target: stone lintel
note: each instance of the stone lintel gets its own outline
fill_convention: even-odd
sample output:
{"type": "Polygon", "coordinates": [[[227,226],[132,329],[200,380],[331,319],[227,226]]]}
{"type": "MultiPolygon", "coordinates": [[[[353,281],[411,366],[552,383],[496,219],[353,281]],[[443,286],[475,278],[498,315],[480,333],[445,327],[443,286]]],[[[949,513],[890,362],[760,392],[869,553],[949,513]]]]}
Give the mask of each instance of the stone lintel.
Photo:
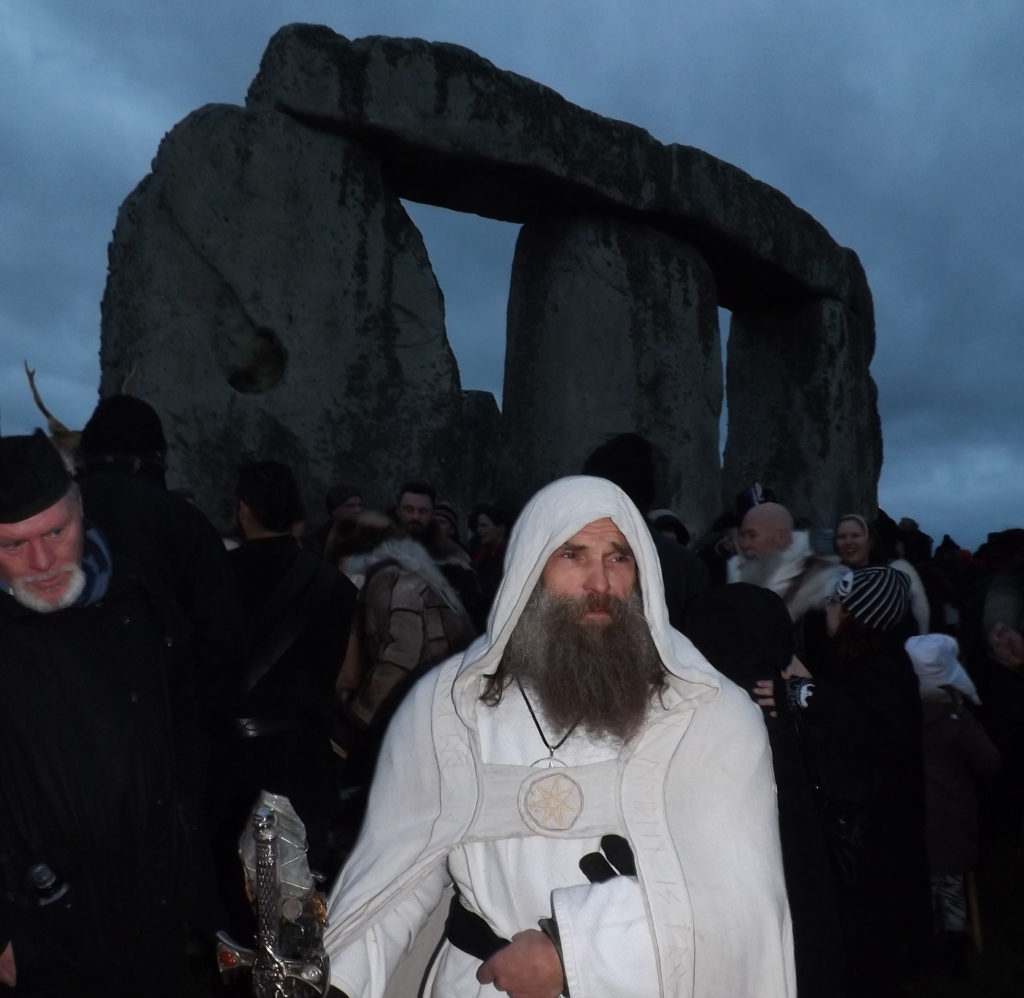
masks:
{"type": "Polygon", "coordinates": [[[358,138],[374,149],[393,188],[403,198],[518,223],[573,209],[615,215],[668,231],[697,248],[713,269],[722,306],[736,310],[790,304],[809,296],[849,300],[851,293],[847,254],[819,223],[782,193],[734,166],[691,146],[661,144],[642,128],[596,114],[571,103],[546,86],[497,67],[470,50],[453,44],[375,36],[350,41],[325,26],[294,24],[283,27],[271,38],[247,97],[248,108],[273,107],[307,124],[358,138]]]}

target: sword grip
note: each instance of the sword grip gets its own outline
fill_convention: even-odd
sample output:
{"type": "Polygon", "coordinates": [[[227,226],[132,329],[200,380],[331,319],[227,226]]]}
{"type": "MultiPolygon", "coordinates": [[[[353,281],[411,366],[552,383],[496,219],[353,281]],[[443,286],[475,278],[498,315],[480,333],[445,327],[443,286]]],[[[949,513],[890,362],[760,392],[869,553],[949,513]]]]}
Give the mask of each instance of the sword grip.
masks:
{"type": "Polygon", "coordinates": [[[252,817],[256,872],[256,901],[258,954],[253,970],[254,992],[261,998],[279,994],[283,979],[283,973],[278,952],[279,938],[278,897],[278,832],[275,812],[269,808],[258,808],[252,817]]]}

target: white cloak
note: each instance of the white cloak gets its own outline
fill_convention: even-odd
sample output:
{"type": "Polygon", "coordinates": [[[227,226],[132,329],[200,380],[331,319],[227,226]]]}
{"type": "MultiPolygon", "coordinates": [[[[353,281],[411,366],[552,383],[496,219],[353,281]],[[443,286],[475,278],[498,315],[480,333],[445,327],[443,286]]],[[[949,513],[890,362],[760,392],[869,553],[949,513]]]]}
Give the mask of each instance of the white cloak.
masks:
{"type": "MultiPolygon", "coordinates": [[[[788,998],[795,995],[791,926],[781,865],[775,795],[767,738],[758,707],[700,656],[687,639],[669,627],[656,551],[642,517],[622,491],[603,479],[574,476],[542,489],[525,508],[511,536],[503,578],[483,637],[419,682],[398,711],[385,740],[362,834],[331,895],[326,940],[333,984],[353,998],[381,998],[389,975],[452,881],[466,903],[506,939],[554,914],[561,937],[567,981],[572,998],[788,998]],[[567,769],[530,765],[548,756],[517,690],[510,688],[497,708],[480,703],[484,675],[492,672],[550,554],[588,523],[610,516],[628,540],[636,557],[646,619],[669,675],[666,693],[654,702],[641,733],[624,748],[575,733],[558,752],[567,769]],[[623,834],[633,849],[639,874],[592,886],[576,865],[607,833],[623,834]]],[[[444,943],[425,992],[437,998],[482,998],[499,992],[475,981],[479,961],[444,943]]]]}

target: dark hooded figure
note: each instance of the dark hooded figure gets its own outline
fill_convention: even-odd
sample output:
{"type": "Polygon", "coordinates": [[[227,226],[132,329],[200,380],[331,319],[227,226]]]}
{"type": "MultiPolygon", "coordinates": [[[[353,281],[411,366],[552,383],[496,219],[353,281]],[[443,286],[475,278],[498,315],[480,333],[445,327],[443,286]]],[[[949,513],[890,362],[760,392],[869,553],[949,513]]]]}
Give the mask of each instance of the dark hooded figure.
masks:
{"type": "MultiPolygon", "coordinates": [[[[582,470],[583,474],[607,479],[620,487],[646,518],[653,505],[655,494],[656,460],[658,456],[652,444],[644,437],[634,433],[624,433],[613,437],[598,447],[587,457],[582,470]]],[[[707,568],[701,559],[675,542],[663,536],[648,523],[657,552],[661,568],[670,622],[676,630],[683,630],[682,622],[690,601],[710,584],[707,568]]]]}
{"type": "MultiPolygon", "coordinates": [[[[805,998],[834,998],[842,993],[842,946],[835,885],[793,719],[763,713],[772,752],[772,763],[778,794],[779,823],[785,877],[793,923],[798,994],[805,998]]],[[[794,652],[792,623],[783,600],[772,591],[745,582],[705,590],[690,604],[685,621],[686,633],[697,648],[718,670],[746,690],[766,674],[779,675],[789,669],[794,652]]]]}
{"type": "Polygon", "coordinates": [[[241,605],[224,546],[211,522],[192,502],[166,489],[165,474],[167,445],[160,417],[148,402],[128,395],[117,395],[101,400],[83,430],[80,443],[81,470],[78,479],[88,519],[103,531],[115,556],[124,555],[135,562],[172,595],[191,626],[191,649],[196,666],[195,685],[203,716],[218,699],[226,676],[244,639],[241,605]]]}

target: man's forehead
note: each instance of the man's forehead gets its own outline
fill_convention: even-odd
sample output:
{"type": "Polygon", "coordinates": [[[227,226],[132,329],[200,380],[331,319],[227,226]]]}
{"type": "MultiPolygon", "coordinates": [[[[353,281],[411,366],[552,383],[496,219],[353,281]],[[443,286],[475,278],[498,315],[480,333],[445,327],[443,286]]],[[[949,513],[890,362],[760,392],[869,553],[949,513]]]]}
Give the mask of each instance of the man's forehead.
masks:
{"type": "Polygon", "coordinates": [[[780,504],[774,503],[764,503],[752,507],[745,515],[741,525],[743,529],[752,528],[771,530],[792,528],[792,517],[786,508],[780,504]]]}
{"type": "Polygon", "coordinates": [[[72,520],[76,515],[80,515],[80,510],[77,502],[69,496],[64,496],[57,502],[29,518],[13,523],[0,523],[0,537],[9,540],[18,540],[31,537],[48,532],[72,520]]]}
{"type": "Polygon", "coordinates": [[[751,508],[744,517],[741,525],[742,529],[749,530],[758,530],[771,529],[778,523],[778,517],[769,509],[762,505],[751,508]]]}
{"type": "Polygon", "coordinates": [[[563,541],[561,546],[576,546],[580,547],[615,544],[628,549],[630,548],[629,542],[611,518],[606,517],[590,522],[575,534],[563,541]]]}
{"type": "Polygon", "coordinates": [[[424,493],[404,492],[400,498],[400,503],[404,505],[432,505],[429,495],[424,493]]]}

